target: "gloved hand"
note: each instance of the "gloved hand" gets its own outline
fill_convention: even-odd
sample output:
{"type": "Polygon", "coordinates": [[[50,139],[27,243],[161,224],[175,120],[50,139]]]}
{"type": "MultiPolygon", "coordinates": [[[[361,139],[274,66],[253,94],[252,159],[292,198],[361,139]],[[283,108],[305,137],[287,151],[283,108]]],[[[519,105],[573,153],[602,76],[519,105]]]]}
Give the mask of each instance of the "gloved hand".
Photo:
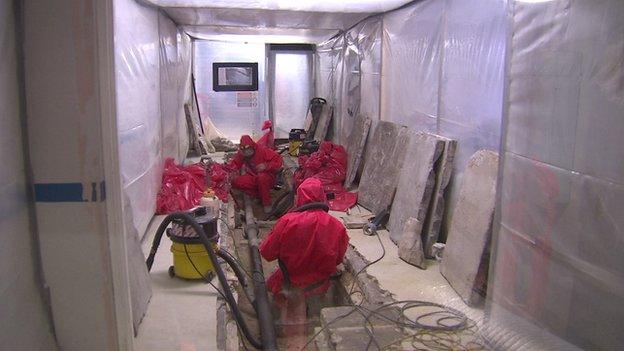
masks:
{"type": "Polygon", "coordinates": [[[260,164],[259,164],[255,167],[258,172],[262,172],[265,171],[267,167],[266,164],[262,163],[260,164]]]}

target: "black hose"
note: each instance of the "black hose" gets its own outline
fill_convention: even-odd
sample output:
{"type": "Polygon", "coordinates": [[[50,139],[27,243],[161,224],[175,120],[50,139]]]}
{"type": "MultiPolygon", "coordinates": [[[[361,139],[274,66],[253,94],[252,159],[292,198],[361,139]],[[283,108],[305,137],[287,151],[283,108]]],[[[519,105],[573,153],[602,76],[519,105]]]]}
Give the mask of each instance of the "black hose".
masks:
{"type": "Polygon", "coordinates": [[[221,257],[232,269],[238,280],[246,297],[251,303],[255,311],[257,308],[255,302],[249,289],[250,289],[246,274],[245,274],[235,258],[228,252],[219,248],[216,252],[217,256],[221,257]]]}
{"type": "Polygon", "coordinates": [[[292,190],[283,194],[275,200],[273,207],[269,213],[265,215],[264,220],[269,220],[272,218],[279,218],[283,213],[287,212],[289,208],[293,205],[295,196],[295,192],[292,190]]]}
{"type": "Polygon", "coordinates": [[[256,302],[258,319],[262,341],[265,350],[277,350],[276,333],[268,296],[263,270],[261,256],[259,250],[258,227],[253,216],[253,210],[251,205],[251,201],[248,195],[244,195],[245,209],[245,218],[246,222],[245,231],[247,234],[249,246],[249,250],[252,266],[252,279],[254,287],[254,295],[256,302]]]}
{"type": "Polygon", "coordinates": [[[253,336],[244,320],[229,286],[225,275],[219,264],[218,260],[211,241],[214,237],[209,238],[206,234],[201,226],[197,223],[195,219],[188,214],[183,212],[176,212],[167,216],[160,225],[155,235],[149,255],[146,261],[148,271],[150,271],[153,264],[154,258],[160,244],[163,233],[169,224],[176,219],[182,220],[191,226],[199,237],[207,252],[216,274],[223,289],[223,293],[226,301],[230,307],[237,323],[244,336],[252,346],[259,349],[263,349],[263,345],[253,336]]]}
{"type": "Polygon", "coordinates": [[[308,203],[296,208],[296,209],[292,210],[292,212],[303,212],[309,210],[316,209],[320,209],[326,212],[330,211],[329,210],[329,206],[326,203],[322,202],[311,202],[313,203],[308,203]]]}

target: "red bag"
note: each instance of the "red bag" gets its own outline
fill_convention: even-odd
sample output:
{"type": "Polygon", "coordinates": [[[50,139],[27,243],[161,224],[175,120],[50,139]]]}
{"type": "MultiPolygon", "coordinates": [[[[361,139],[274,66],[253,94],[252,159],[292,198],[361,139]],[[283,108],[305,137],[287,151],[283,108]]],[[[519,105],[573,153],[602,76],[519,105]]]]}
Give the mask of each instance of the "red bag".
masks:
{"type": "Polygon", "coordinates": [[[226,202],[228,201],[228,195],[231,187],[229,179],[230,173],[226,166],[222,164],[217,163],[213,163],[210,167],[209,174],[210,179],[212,188],[214,190],[215,194],[221,201],[226,202]]]}
{"type": "Polygon", "coordinates": [[[167,214],[178,211],[182,211],[190,209],[198,205],[206,187],[205,178],[206,180],[206,173],[204,167],[198,164],[186,166],[176,165],[173,158],[166,158],[161,188],[157,196],[157,203],[156,214],[167,214]]]}
{"type": "Polygon", "coordinates": [[[336,211],[345,211],[355,205],[357,201],[357,193],[354,192],[350,193],[344,189],[343,184],[346,177],[347,165],[348,160],[346,151],[342,146],[326,141],[320,144],[319,150],[308,157],[303,156],[299,157],[299,168],[294,174],[296,188],[306,179],[312,177],[319,179],[322,183],[326,194],[333,194],[333,199],[329,199],[328,202],[330,209],[336,211]]]}

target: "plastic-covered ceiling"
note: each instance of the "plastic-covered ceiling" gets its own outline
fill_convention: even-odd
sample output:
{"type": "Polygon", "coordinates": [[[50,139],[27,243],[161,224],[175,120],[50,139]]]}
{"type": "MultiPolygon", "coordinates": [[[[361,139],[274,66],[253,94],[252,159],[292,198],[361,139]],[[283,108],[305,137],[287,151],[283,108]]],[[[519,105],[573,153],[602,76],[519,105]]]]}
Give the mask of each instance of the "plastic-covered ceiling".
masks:
{"type": "Polygon", "coordinates": [[[158,6],[163,9],[174,22],[183,27],[184,31],[194,38],[208,40],[257,42],[261,36],[264,42],[281,43],[295,42],[310,43],[319,43],[332,36],[338,31],[349,28],[370,15],[394,9],[410,2],[409,0],[398,0],[376,1],[370,0],[318,1],[307,0],[301,1],[242,1],[162,0],[145,0],[145,2],[158,6]]]}

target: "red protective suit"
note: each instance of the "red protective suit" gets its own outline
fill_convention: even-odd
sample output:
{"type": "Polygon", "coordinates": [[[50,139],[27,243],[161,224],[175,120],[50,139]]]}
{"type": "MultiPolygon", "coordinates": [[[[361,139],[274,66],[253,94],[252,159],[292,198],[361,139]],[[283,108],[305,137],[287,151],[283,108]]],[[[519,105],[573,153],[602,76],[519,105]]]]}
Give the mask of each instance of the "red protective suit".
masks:
{"type": "MultiPolygon", "coordinates": [[[[313,285],[321,284],[309,291],[305,291],[305,295],[320,294],[326,292],[330,284],[328,280],[331,274],[336,273],[336,266],[342,262],[349,240],[345,227],[342,223],[321,209],[313,209],[302,212],[290,212],[279,219],[271,232],[260,246],[260,253],[268,261],[279,259],[286,267],[292,285],[304,289],[313,285]]],[[[297,188],[297,207],[314,202],[325,202],[325,196],[321,182],[315,178],[308,178],[297,188]]],[[[281,291],[283,280],[282,271],[278,269],[268,278],[267,283],[269,289],[274,295],[281,291]]]]}
{"type": "Polygon", "coordinates": [[[274,132],[272,126],[272,122],[269,120],[267,120],[263,123],[262,130],[268,130],[256,143],[259,145],[266,147],[270,149],[275,149],[274,136],[274,132]]]}
{"type": "Polygon", "coordinates": [[[259,197],[264,206],[271,206],[270,191],[274,186],[276,179],[276,172],[282,167],[283,161],[280,155],[274,151],[265,147],[256,144],[249,135],[243,135],[240,140],[240,145],[243,147],[248,146],[254,149],[254,154],[249,158],[245,158],[240,149],[234,158],[227,166],[233,170],[241,170],[244,166],[245,174],[235,177],[232,182],[232,186],[243,191],[253,197],[259,197]],[[259,169],[260,165],[264,165],[264,169],[259,169]]]}

